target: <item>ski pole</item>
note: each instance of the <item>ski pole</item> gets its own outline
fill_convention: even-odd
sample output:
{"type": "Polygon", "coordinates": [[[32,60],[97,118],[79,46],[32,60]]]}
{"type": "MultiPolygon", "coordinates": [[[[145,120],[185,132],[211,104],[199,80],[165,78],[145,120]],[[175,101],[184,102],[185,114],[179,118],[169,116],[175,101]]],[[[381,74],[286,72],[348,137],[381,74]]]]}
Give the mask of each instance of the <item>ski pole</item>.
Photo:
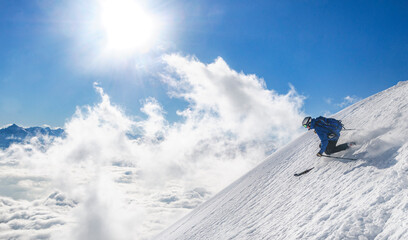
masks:
{"type": "Polygon", "coordinates": [[[300,173],[295,173],[294,176],[300,176],[309,172],[313,169],[315,168],[313,167],[311,168],[310,168],[300,173]]]}
{"type": "Polygon", "coordinates": [[[323,157],[332,158],[340,159],[349,160],[359,160],[355,158],[351,158],[339,157],[325,155],[322,155],[323,157]]]}

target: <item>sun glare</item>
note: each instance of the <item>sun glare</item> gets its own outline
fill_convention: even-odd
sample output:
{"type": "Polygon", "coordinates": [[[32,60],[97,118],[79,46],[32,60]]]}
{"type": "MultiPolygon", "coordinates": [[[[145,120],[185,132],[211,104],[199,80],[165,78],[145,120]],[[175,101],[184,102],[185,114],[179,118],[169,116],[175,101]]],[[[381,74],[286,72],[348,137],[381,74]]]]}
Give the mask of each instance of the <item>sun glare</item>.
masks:
{"type": "Polygon", "coordinates": [[[135,2],[131,0],[101,0],[101,22],[107,49],[111,51],[127,52],[132,51],[146,52],[150,49],[157,27],[153,16],[135,2]]]}

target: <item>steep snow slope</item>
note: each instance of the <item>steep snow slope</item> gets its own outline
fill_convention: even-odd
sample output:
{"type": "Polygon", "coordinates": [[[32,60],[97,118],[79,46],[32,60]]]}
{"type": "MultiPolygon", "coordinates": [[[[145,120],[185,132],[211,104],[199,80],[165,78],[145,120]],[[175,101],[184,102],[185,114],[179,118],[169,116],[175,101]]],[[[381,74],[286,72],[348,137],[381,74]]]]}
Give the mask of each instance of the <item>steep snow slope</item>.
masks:
{"type": "Polygon", "coordinates": [[[319,139],[311,130],[267,158],[264,162],[159,235],[156,239],[312,239],[408,239],[408,84],[408,80],[393,87],[359,102],[334,115],[335,118],[342,119],[347,128],[357,128],[357,131],[343,131],[339,143],[350,141],[358,141],[358,146],[334,156],[357,157],[359,161],[348,161],[317,157],[319,139]],[[315,168],[301,177],[293,177],[294,173],[311,167],[315,168]]]}

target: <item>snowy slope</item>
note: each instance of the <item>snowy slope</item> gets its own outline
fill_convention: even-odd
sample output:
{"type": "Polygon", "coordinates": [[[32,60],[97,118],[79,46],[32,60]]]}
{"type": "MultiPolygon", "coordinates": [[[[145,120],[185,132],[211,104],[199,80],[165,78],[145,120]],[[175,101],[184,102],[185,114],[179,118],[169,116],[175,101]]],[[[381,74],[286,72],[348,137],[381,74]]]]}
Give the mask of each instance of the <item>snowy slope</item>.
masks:
{"type": "Polygon", "coordinates": [[[357,157],[358,161],[347,161],[316,157],[319,141],[317,136],[311,131],[304,134],[269,157],[264,162],[156,237],[158,239],[314,239],[408,239],[408,80],[359,102],[334,115],[335,118],[341,119],[347,128],[357,128],[357,131],[343,131],[339,143],[350,141],[358,141],[358,146],[334,156],[357,157]],[[294,177],[293,173],[302,171],[311,167],[315,169],[300,177],[294,177]]]}

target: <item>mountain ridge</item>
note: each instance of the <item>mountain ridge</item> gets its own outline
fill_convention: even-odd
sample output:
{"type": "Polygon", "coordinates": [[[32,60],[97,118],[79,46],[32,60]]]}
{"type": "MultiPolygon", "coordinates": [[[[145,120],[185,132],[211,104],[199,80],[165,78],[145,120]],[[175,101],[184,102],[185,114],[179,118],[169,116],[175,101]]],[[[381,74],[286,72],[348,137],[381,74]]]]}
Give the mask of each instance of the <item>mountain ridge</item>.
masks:
{"type": "Polygon", "coordinates": [[[0,130],[0,148],[5,149],[15,143],[22,143],[34,137],[39,136],[43,137],[45,136],[56,137],[60,137],[64,136],[65,131],[61,128],[52,129],[49,127],[29,127],[27,128],[21,127],[16,124],[12,124],[1,129],[0,130]]]}

